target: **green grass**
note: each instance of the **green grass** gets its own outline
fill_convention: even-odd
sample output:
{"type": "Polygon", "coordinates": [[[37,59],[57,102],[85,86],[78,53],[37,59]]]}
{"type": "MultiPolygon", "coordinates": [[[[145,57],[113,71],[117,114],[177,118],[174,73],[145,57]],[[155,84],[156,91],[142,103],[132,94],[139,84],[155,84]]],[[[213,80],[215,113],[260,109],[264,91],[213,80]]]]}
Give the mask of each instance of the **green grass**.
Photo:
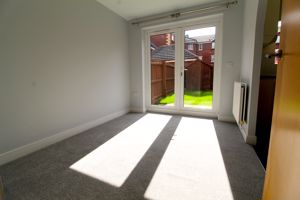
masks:
{"type": "MultiPolygon", "coordinates": [[[[185,91],[184,94],[184,104],[187,105],[207,106],[212,106],[212,91],[185,91]]],[[[169,104],[174,104],[175,93],[162,98],[159,102],[159,104],[164,104],[162,105],[169,104]]]]}

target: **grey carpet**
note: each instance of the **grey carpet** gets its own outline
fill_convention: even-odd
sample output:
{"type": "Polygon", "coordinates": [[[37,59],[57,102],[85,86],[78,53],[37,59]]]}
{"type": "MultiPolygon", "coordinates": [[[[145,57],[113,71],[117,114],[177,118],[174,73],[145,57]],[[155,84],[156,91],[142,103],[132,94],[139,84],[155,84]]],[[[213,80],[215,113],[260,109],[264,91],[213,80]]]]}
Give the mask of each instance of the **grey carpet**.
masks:
{"type": "MultiPolygon", "coordinates": [[[[145,115],[130,113],[68,139],[0,167],[0,174],[3,178],[5,184],[6,200],[48,200],[59,200],[63,199],[82,200],[92,200],[96,199],[113,200],[126,199],[135,200],[145,199],[144,194],[171,140],[181,118],[181,116],[173,116],[163,130],[150,147],[129,176],[124,184],[119,188],[114,187],[98,180],[94,179],[70,169],[71,165],[110,139],[145,115]]],[[[258,200],[261,196],[264,177],[264,171],[252,147],[244,143],[243,139],[236,125],[231,123],[226,123],[213,120],[214,124],[233,195],[235,200],[258,200]]]]}

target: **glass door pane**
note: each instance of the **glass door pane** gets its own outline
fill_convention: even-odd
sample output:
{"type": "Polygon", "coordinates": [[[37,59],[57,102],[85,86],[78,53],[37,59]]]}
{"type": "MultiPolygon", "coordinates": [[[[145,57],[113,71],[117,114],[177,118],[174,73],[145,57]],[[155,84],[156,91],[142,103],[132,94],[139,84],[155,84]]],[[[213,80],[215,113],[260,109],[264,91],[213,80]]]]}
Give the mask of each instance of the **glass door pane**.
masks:
{"type": "Polygon", "coordinates": [[[151,105],[170,106],[174,106],[175,102],[175,35],[174,31],[169,33],[159,34],[150,36],[151,60],[151,101],[151,105]]]}
{"type": "Polygon", "coordinates": [[[208,27],[196,29],[188,30],[184,30],[184,95],[183,99],[184,103],[184,107],[189,107],[203,109],[212,109],[213,97],[213,81],[214,63],[215,59],[214,57],[215,53],[214,49],[215,43],[215,35],[216,27],[208,27]]]}

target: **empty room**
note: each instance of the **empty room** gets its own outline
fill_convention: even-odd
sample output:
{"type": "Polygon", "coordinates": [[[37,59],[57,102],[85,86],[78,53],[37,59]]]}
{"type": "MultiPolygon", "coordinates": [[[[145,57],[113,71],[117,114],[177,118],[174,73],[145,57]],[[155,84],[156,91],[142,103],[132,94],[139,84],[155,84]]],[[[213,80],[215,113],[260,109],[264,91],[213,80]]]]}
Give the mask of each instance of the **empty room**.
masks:
{"type": "Polygon", "coordinates": [[[300,200],[300,91],[300,42],[300,2],[291,0],[173,0],[167,1],[107,0],[0,0],[0,200],[300,200]]]}

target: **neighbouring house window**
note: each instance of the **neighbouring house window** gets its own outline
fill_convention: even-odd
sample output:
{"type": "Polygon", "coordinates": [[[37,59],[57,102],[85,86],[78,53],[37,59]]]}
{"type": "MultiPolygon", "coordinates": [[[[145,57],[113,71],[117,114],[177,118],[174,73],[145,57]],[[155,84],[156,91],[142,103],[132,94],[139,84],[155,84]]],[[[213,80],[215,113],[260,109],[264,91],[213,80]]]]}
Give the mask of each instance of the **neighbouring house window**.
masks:
{"type": "Polygon", "coordinates": [[[201,51],[202,49],[203,51],[203,44],[199,43],[199,48],[197,49],[201,51]]]}
{"type": "Polygon", "coordinates": [[[213,55],[211,55],[211,62],[214,63],[215,61],[215,56],[213,55]]]}
{"type": "Polygon", "coordinates": [[[199,59],[202,60],[203,60],[203,56],[199,56],[199,59]]]}
{"type": "Polygon", "coordinates": [[[191,43],[192,44],[188,44],[188,50],[193,50],[193,44],[191,43]]]}

